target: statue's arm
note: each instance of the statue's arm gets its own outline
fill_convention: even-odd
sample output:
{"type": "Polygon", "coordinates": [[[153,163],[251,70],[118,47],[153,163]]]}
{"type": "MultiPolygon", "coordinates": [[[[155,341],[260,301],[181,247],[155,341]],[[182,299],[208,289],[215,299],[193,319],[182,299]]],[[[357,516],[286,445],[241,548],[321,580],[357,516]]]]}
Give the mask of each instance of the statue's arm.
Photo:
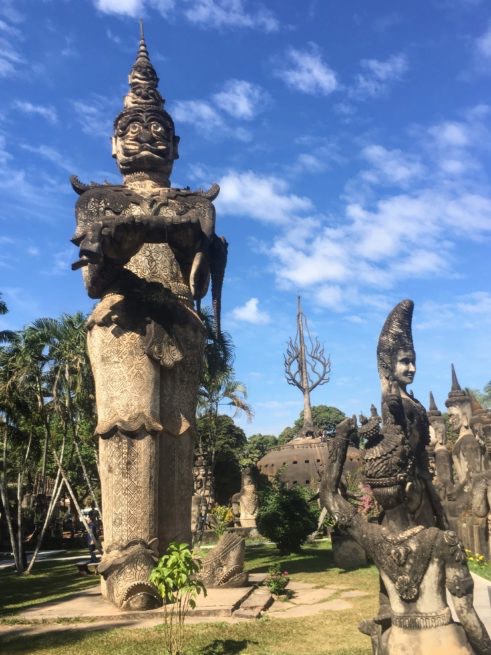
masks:
{"type": "MultiPolygon", "coordinates": [[[[327,463],[321,479],[319,493],[321,506],[326,508],[329,514],[336,519],[338,527],[347,533],[363,547],[365,547],[370,526],[357,512],[356,508],[338,492],[341,481],[342,473],[347,453],[351,431],[355,429],[355,422],[351,419],[347,418],[337,426],[335,438],[327,441],[327,463]]],[[[372,526],[378,528],[380,526],[372,526]]]]}
{"type": "Polygon", "coordinates": [[[473,594],[474,582],[469,571],[466,561],[463,546],[455,533],[449,531],[441,532],[441,542],[438,550],[442,551],[445,564],[446,587],[451,595],[456,614],[476,655],[491,655],[491,641],[485,627],[476,612],[473,603],[473,594]]]}
{"type": "Polygon", "coordinates": [[[406,433],[406,419],[401,395],[399,386],[396,381],[383,376],[381,377],[382,399],[382,416],[384,425],[399,425],[406,433]]]}

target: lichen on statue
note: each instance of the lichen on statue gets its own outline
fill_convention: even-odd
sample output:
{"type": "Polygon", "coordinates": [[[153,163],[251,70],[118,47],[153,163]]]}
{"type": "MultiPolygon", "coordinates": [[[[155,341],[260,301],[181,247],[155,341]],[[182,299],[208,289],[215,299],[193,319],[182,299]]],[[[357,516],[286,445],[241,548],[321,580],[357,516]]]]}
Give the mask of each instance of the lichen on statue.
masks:
{"type": "MultiPolygon", "coordinates": [[[[122,589],[113,587],[125,585],[125,556],[135,562],[143,585],[147,583],[152,558],[134,555],[138,547],[147,553],[151,542],[156,553],[163,553],[170,541],[190,542],[193,452],[197,395],[205,332],[198,309],[211,281],[216,327],[219,331],[220,298],[227,253],[227,242],[216,235],[214,200],[219,190],[216,184],[208,192],[170,187],[172,165],[178,157],[178,137],[157,87],[159,79],[151,63],[142,32],[136,60],[129,75],[130,89],[124,101],[124,108],[114,122],[113,155],[123,176],[122,185],[83,183],[72,177],[72,185],[80,197],[76,207],[77,226],[73,241],[80,249],[79,259],[72,268],[81,268],[89,297],[100,299],[88,321],[88,349],[95,381],[98,420],[96,432],[100,438],[100,460],[105,551],[101,567],[111,599],[125,598],[128,606],[132,604],[122,589]],[[106,565],[109,551],[112,565],[106,565]]],[[[130,574],[131,584],[138,589],[140,607],[145,606],[145,595],[130,574]]],[[[148,588],[148,606],[155,606],[154,589],[148,588]]]]}

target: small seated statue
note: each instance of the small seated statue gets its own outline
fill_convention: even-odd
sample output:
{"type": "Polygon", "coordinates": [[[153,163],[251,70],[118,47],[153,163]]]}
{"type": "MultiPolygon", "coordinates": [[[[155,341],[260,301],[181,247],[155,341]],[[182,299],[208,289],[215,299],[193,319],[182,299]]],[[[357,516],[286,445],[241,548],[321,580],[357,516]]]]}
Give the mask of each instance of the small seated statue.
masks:
{"type": "Polygon", "coordinates": [[[397,530],[368,522],[338,491],[351,431],[356,427],[351,419],[346,419],[337,427],[336,437],[329,442],[329,463],[323,474],[320,491],[321,502],[336,519],[339,528],[345,531],[361,545],[376,565],[386,588],[390,605],[390,616],[365,622],[360,629],[371,636],[373,652],[377,655],[472,655],[491,654],[491,641],[473,606],[473,581],[468,569],[463,546],[454,532],[414,524],[406,503],[406,495],[414,481],[414,458],[406,437],[399,426],[388,426],[383,429],[379,439],[372,441],[367,450],[366,475],[374,482],[372,489],[375,497],[386,513],[388,526],[403,526],[397,530]],[[453,621],[446,597],[446,589],[450,593],[460,624],[453,621]],[[370,450],[376,450],[376,457],[370,457],[370,450]]]}

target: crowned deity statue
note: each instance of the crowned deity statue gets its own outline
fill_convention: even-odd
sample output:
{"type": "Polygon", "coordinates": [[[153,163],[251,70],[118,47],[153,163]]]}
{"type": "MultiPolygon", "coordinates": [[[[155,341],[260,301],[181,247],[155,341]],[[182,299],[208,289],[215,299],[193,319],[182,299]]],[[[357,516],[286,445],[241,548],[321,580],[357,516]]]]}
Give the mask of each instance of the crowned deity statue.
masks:
{"type": "Polygon", "coordinates": [[[352,419],[346,419],[336,427],[336,437],[328,441],[328,463],[322,477],[320,488],[320,502],[336,520],[338,528],[348,534],[363,547],[378,569],[387,594],[386,615],[363,621],[359,630],[371,637],[373,655],[429,655],[459,654],[464,655],[485,655],[491,653],[491,640],[473,605],[473,580],[469,571],[463,546],[455,532],[415,524],[410,509],[415,463],[412,446],[400,426],[394,423],[385,425],[379,432],[373,425],[364,453],[365,474],[370,481],[375,499],[382,506],[388,520],[382,525],[368,522],[340,492],[339,487],[351,433],[356,428],[352,419]],[[451,598],[459,623],[454,622],[446,591],[451,598]]]}
{"type": "Polygon", "coordinates": [[[382,420],[384,426],[398,426],[406,440],[414,462],[411,491],[407,496],[408,508],[415,525],[435,526],[442,528],[449,527],[438,494],[433,486],[428,464],[428,457],[426,449],[430,444],[430,427],[428,417],[424,407],[407,388],[413,382],[416,370],[416,358],[412,335],[412,319],[414,304],[411,300],[402,300],[389,314],[385,322],[380,335],[377,350],[378,368],[382,391],[382,420]]]}
{"type": "Polygon", "coordinates": [[[427,412],[429,423],[430,437],[431,443],[430,447],[433,453],[434,469],[434,485],[444,505],[448,517],[448,501],[452,501],[454,495],[455,487],[453,476],[452,457],[447,444],[445,419],[440,411],[439,411],[432,393],[430,392],[429,408],[427,412]]]}
{"type": "Polygon", "coordinates": [[[221,288],[226,261],[227,242],[215,234],[215,210],[212,203],[219,191],[217,184],[208,191],[172,188],[169,177],[178,154],[178,142],[172,118],[164,109],[164,100],[158,90],[158,81],[142,32],[138,52],[129,76],[130,89],[124,100],[124,108],[114,121],[113,154],[123,178],[122,184],[82,184],[75,176],[71,182],[79,197],[76,207],[77,226],[73,241],[80,249],[79,259],[71,268],[81,268],[88,296],[99,300],[88,320],[88,349],[95,382],[104,534],[104,553],[99,568],[104,596],[123,609],[148,609],[162,603],[157,591],[147,580],[157,556],[163,553],[171,541],[190,542],[193,457],[197,393],[202,361],[205,332],[198,305],[206,293],[211,279],[216,329],[220,329],[219,320],[221,288]]]}
{"type": "Polygon", "coordinates": [[[451,367],[452,385],[445,404],[448,409],[449,423],[457,438],[452,450],[452,455],[454,466],[458,480],[466,492],[470,489],[474,477],[484,470],[484,449],[483,445],[471,428],[472,416],[472,399],[468,392],[461,388],[453,363],[451,367]]]}

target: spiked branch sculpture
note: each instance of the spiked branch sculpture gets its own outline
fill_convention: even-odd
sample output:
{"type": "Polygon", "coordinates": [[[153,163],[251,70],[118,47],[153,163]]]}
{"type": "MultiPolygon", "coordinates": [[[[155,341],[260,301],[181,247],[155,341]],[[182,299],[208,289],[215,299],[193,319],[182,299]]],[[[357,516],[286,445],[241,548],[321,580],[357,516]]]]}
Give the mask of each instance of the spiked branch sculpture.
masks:
{"type": "Polygon", "coordinates": [[[313,340],[310,335],[305,317],[302,312],[300,296],[298,297],[297,314],[297,332],[295,340],[289,339],[284,360],[285,374],[288,384],[295,386],[302,391],[304,399],[304,428],[313,428],[312,410],[310,400],[310,394],[316,387],[327,383],[330,378],[331,364],[330,357],[325,355],[324,348],[317,339],[313,340]],[[307,332],[310,348],[306,349],[305,338],[305,331],[307,332]]]}

